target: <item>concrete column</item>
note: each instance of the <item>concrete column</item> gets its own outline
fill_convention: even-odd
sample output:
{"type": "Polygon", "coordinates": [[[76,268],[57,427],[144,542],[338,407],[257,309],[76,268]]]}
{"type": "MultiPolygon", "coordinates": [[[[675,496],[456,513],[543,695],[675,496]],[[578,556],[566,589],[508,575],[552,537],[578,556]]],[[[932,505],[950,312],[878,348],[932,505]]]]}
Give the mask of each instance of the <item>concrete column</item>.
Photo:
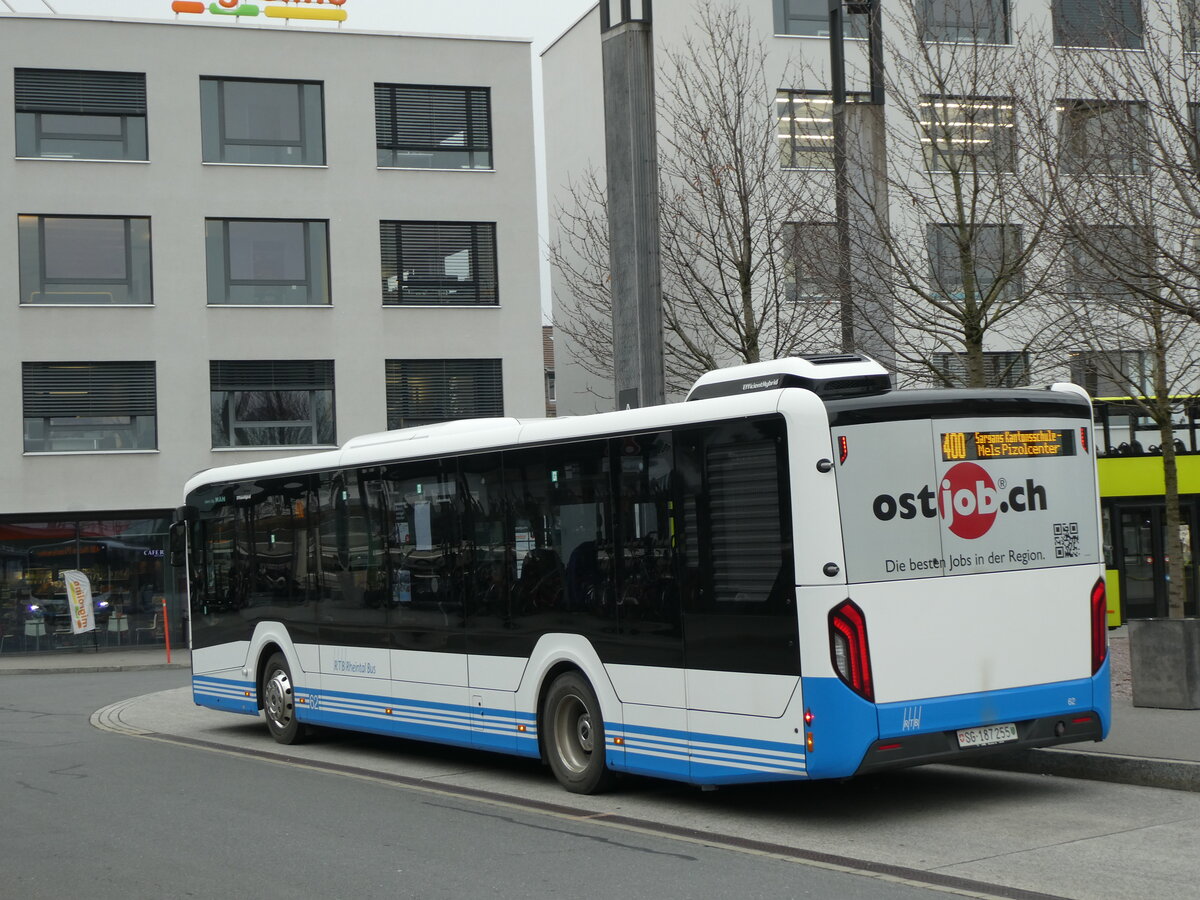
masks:
{"type": "Polygon", "coordinates": [[[633,11],[630,0],[601,0],[601,15],[614,361],[614,386],[618,409],[662,404],[665,400],[660,259],[660,249],[653,50],[649,0],[633,11]]]}

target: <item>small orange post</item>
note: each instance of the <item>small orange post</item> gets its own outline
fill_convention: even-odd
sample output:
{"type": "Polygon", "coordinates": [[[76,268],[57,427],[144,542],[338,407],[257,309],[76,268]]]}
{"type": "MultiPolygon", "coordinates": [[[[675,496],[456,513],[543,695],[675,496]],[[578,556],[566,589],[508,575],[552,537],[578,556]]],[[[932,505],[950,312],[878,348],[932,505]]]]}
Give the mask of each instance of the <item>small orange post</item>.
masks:
{"type": "Polygon", "coordinates": [[[163,595],[162,602],[163,627],[166,650],[166,660],[169,665],[171,662],[171,651],[169,633],[169,623],[167,611],[167,604],[166,597],[163,595]]]}

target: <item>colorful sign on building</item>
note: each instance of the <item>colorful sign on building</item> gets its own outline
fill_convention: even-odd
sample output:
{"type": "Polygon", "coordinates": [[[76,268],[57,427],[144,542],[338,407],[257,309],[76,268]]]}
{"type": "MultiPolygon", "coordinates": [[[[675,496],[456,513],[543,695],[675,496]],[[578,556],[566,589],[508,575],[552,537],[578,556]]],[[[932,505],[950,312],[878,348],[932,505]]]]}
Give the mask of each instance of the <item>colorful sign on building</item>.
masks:
{"type": "Polygon", "coordinates": [[[268,18],[320,20],[341,22],[347,20],[347,12],[342,8],[347,0],[278,0],[274,2],[254,3],[241,0],[213,0],[207,4],[198,0],[172,0],[171,10],[178,14],[205,14],[240,17],[254,17],[262,15],[268,18]]]}

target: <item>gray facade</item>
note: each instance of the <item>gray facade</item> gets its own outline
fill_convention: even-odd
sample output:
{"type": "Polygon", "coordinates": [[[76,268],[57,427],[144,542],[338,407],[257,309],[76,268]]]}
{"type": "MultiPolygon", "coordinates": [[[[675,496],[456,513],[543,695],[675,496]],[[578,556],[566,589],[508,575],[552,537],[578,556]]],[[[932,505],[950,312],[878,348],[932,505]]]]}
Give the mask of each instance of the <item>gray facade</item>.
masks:
{"type": "Polygon", "coordinates": [[[0,277],[8,301],[0,306],[0,414],[8,426],[0,434],[0,516],[169,509],[180,503],[183,480],[205,467],[303,451],[305,445],[214,448],[210,361],[332,361],[334,426],[332,443],[388,427],[385,360],[500,360],[503,415],[541,416],[544,412],[530,52],[528,42],[236,27],[11,17],[0,21],[0,111],[0,241],[0,277]],[[15,72],[22,69],[144,73],[147,160],[123,161],[14,157],[15,72]],[[119,217],[149,220],[153,302],[132,304],[30,303],[20,297],[18,217],[119,217]],[[30,412],[21,388],[30,363],[128,361],[153,363],[156,437],[149,448],[32,452],[23,421],[30,412]],[[202,77],[318,83],[324,145],[323,164],[237,164],[202,161],[202,77]],[[303,305],[211,303],[205,227],[240,219],[326,223],[329,301],[303,305]],[[380,167],[377,161],[375,84],[477,86],[490,103],[490,166],[466,169],[380,167]],[[387,305],[381,298],[381,222],[482,223],[494,237],[494,287],[487,303],[430,302],[387,305]]]}
{"type": "Polygon", "coordinates": [[[342,444],[355,435],[443,419],[488,415],[543,416],[544,402],[530,45],[527,41],[426,37],[232,24],[198,25],[3,15],[0,23],[0,285],[0,461],[0,653],[186,645],[189,631],[180,570],[168,567],[167,531],[188,477],[210,467],[342,444]],[[94,627],[74,633],[68,589],[74,570],[88,576],[94,627]]]}

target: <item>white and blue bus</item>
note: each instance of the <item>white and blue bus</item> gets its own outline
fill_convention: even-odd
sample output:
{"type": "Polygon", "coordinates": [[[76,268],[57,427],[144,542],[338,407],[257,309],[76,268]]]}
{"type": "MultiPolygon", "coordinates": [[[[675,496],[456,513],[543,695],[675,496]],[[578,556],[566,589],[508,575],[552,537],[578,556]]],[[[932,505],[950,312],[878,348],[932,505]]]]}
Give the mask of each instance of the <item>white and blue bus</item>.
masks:
{"type": "Polygon", "coordinates": [[[593,793],[624,771],[707,786],[752,781],[841,777],[893,767],[961,759],[996,748],[1025,748],[1104,738],[1111,720],[1105,602],[1089,400],[1071,384],[1043,390],[891,390],[887,372],[867,358],[840,355],[788,359],[713,372],[698,381],[685,403],[564,419],[460,421],[358,437],[336,450],[212,469],[190,479],[181,518],[189,583],[194,700],[204,707],[264,717],[276,741],[296,743],[311,726],[331,726],[542,758],[567,790],[593,793]]]}

